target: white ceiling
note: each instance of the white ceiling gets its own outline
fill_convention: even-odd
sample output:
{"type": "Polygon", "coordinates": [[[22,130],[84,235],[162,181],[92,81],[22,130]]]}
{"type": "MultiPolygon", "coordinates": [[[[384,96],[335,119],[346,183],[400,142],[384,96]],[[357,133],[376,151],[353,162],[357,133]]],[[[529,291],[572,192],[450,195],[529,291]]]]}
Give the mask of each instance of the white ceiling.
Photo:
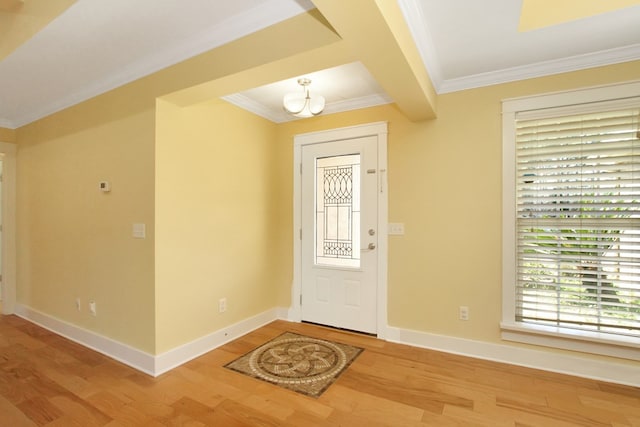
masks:
{"type": "Polygon", "coordinates": [[[610,64],[640,59],[640,5],[635,6],[526,32],[518,32],[518,27],[522,0],[399,0],[437,90],[441,93],[610,64]]]}
{"type": "MultiPolygon", "coordinates": [[[[32,38],[0,62],[0,126],[15,128],[260,29],[289,18],[313,7],[311,0],[245,0],[223,1],[199,0],[111,0],[107,1],[80,0],[32,38]]],[[[518,32],[521,0],[398,0],[436,89],[440,93],[609,64],[640,59],[640,5],[620,10],[527,32],[518,32]]],[[[326,114],[391,101],[360,63],[356,63],[308,75],[313,80],[311,91],[321,93],[327,100],[326,114]]],[[[294,79],[233,95],[227,99],[277,122],[292,118],[282,114],[281,99],[284,93],[300,89],[294,79]]]]}
{"type": "MultiPolygon", "coordinates": [[[[303,77],[309,78],[312,82],[308,87],[312,97],[317,94],[325,97],[326,105],[323,114],[328,114],[384,104],[392,102],[368,71],[364,65],[358,62],[336,67],[307,74],[303,77]]],[[[289,93],[302,92],[302,88],[297,82],[298,77],[296,77],[228,96],[222,98],[226,100],[274,122],[278,123],[300,119],[286,113],[283,109],[282,104],[283,95],[289,93]]]]}

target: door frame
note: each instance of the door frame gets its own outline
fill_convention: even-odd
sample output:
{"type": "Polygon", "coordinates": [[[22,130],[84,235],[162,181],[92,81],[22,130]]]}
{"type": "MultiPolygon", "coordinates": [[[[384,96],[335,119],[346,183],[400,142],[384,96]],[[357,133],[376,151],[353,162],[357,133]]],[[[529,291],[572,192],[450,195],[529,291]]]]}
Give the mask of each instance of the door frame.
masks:
{"type": "Polygon", "coordinates": [[[0,209],[2,209],[2,236],[0,244],[2,245],[2,274],[2,314],[14,314],[16,299],[16,190],[16,145],[11,143],[0,142],[0,152],[3,156],[3,178],[0,205],[0,209]]]}
{"type": "Polygon", "coordinates": [[[288,318],[293,321],[301,322],[302,318],[301,300],[302,278],[302,260],[301,229],[302,225],[301,208],[302,199],[301,194],[302,182],[302,146],[372,136],[377,137],[378,166],[378,178],[377,227],[378,231],[377,252],[377,334],[378,338],[385,339],[387,331],[387,282],[388,260],[388,196],[387,173],[387,122],[375,122],[366,124],[315,132],[296,135],[294,139],[293,150],[293,184],[294,189],[293,204],[293,278],[291,294],[291,306],[288,313],[288,318]]]}

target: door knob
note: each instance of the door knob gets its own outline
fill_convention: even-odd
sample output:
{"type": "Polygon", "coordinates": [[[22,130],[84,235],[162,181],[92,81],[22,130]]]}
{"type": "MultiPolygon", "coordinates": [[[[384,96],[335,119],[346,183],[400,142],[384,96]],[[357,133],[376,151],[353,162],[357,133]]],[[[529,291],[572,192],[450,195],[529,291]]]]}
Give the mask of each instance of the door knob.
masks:
{"type": "Polygon", "coordinates": [[[375,235],[375,231],[374,229],[370,229],[369,228],[368,233],[370,236],[374,236],[375,235]]]}
{"type": "Polygon", "coordinates": [[[377,246],[373,243],[369,243],[368,245],[368,249],[370,250],[374,250],[376,247],[377,246]]]}

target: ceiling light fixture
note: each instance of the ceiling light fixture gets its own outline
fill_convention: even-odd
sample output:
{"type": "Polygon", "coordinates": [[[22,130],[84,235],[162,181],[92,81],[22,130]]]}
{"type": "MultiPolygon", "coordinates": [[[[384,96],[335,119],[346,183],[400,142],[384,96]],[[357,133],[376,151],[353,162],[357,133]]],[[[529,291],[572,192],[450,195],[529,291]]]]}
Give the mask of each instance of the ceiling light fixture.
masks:
{"type": "Polygon", "coordinates": [[[325,98],[318,95],[311,98],[308,87],[311,83],[311,80],[307,78],[300,78],[297,82],[303,88],[302,92],[286,94],[283,100],[283,106],[286,112],[295,116],[304,118],[319,115],[324,110],[325,104],[325,98]]]}

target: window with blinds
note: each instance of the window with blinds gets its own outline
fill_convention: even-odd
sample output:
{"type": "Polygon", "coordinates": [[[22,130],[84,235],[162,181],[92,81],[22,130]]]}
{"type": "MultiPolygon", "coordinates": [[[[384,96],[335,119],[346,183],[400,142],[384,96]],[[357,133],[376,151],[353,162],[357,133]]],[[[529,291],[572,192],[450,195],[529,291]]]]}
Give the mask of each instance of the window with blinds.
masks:
{"type": "Polygon", "coordinates": [[[516,260],[515,321],[639,337],[640,330],[640,107],[598,112],[591,106],[589,113],[530,119],[526,114],[516,115],[516,260]]]}

